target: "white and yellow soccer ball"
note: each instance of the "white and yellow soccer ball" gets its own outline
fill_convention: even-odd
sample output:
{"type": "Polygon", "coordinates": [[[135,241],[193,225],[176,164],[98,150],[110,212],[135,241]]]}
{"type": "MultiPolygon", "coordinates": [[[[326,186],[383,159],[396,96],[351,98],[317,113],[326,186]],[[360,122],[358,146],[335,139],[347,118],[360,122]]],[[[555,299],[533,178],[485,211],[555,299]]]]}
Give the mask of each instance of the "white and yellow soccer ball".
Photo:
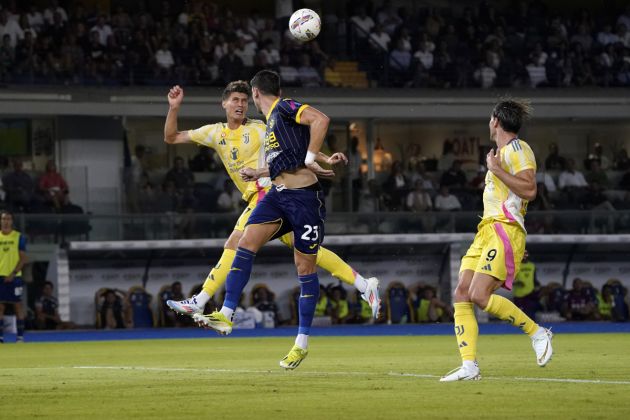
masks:
{"type": "Polygon", "coordinates": [[[304,42],[312,40],[318,36],[321,28],[321,21],[319,15],[311,9],[301,9],[294,12],[290,18],[289,23],[289,29],[292,35],[298,40],[304,42]]]}

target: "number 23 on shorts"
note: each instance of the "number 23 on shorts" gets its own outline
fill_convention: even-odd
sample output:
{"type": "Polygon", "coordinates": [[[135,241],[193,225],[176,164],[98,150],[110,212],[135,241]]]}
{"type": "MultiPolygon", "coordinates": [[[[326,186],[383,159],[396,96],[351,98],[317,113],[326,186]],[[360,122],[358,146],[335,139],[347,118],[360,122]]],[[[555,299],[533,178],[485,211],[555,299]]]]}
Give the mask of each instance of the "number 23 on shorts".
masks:
{"type": "Polygon", "coordinates": [[[316,242],[312,245],[308,247],[313,250],[318,244],[319,234],[319,226],[305,225],[303,226],[305,230],[301,237],[302,240],[316,242]]]}

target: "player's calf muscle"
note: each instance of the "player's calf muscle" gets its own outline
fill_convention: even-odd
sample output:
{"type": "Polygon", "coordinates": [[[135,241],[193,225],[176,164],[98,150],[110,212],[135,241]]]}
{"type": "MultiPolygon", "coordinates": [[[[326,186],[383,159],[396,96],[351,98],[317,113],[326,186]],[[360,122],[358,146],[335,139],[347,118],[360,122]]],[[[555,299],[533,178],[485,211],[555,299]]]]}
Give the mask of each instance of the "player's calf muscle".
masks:
{"type": "Polygon", "coordinates": [[[236,250],[239,245],[239,242],[243,235],[243,232],[236,230],[234,230],[224,245],[224,248],[234,250],[236,250]]]}
{"type": "Polygon", "coordinates": [[[458,303],[461,302],[470,302],[471,300],[469,295],[469,291],[472,279],[474,272],[471,270],[465,270],[460,273],[459,278],[458,284],[455,290],[454,295],[454,302],[458,303]]]}

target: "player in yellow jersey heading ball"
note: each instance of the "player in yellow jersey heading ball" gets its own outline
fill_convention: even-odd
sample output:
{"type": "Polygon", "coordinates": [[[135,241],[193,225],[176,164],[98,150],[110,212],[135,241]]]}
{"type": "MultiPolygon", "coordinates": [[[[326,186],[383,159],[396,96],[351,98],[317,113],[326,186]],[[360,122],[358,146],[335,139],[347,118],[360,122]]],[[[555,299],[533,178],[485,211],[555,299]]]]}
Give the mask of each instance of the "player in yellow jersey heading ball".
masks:
{"type": "Polygon", "coordinates": [[[493,316],[506,321],[519,328],[531,337],[538,365],[545,366],[552,356],[551,331],[539,326],[509,300],[493,293],[501,286],[510,290],[524,253],[526,233],[524,226],[524,218],[528,202],[534,199],[537,193],[535,157],[529,145],[517,137],[522,123],[530,117],[531,109],[528,100],[505,99],[497,103],[492,112],[489,124],[490,137],[496,144],[496,150],[491,150],[486,159],[488,169],[483,196],[484,214],[473,243],[462,259],[458,283],[454,296],[454,308],[455,332],[463,365],[442,377],[440,381],[477,380],[481,378],[479,367],[476,360],[476,347],[478,335],[478,326],[474,312],[474,304],[493,316]]]}
{"type": "MultiPolygon", "coordinates": [[[[270,178],[262,178],[253,182],[244,181],[238,171],[245,168],[260,168],[265,165],[263,143],[266,127],[264,122],[247,118],[248,103],[251,90],[249,84],[244,81],[235,81],[228,84],[222,95],[222,106],[226,112],[227,122],[210,124],[194,130],[178,131],[177,122],[178,112],[184,97],[184,90],[179,86],[174,86],[168,93],[169,108],[164,129],[164,141],[168,144],[196,143],[201,146],[210,147],[216,151],[232,180],[242,194],[247,206],[239,218],[232,233],[225,244],[223,253],[215,267],[211,271],[203,285],[203,290],[197,295],[182,301],[167,300],[167,305],[177,312],[191,316],[202,313],[205,305],[211,297],[225,282],[235,256],[238,244],[250,215],[257,204],[265,195],[271,186],[270,178]]],[[[370,305],[374,318],[378,316],[380,305],[378,278],[365,279],[334,253],[321,246],[317,256],[317,265],[345,283],[355,286],[370,305]]],[[[338,153],[328,158],[330,165],[347,160],[343,154],[338,153]]],[[[286,245],[292,247],[293,239],[291,233],[279,238],[286,245]]]]}

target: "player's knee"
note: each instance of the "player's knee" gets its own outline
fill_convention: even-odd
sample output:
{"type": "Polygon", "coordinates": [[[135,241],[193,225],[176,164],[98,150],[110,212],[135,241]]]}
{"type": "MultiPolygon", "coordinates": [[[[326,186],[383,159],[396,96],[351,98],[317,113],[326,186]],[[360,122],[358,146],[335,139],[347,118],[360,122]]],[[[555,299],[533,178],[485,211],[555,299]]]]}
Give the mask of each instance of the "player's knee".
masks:
{"type": "Polygon", "coordinates": [[[314,273],[316,269],[315,259],[311,259],[301,258],[296,258],[295,263],[298,275],[301,276],[308,275],[314,273]]]}
{"type": "Polygon", "coordinates": [[[236,250],[243,235],[244,234],[240,231],[235,230],[232,233],[226,242],[225,241],[224,248],[227,249],[236,250]]]}
{"type": "Polygon", "coordinates": [[[487,307],[490,296],[490,293],[486,289],[477,287],[471,287],[468,292],[471,301],[476,305],[483,309],[487,307]]]}

